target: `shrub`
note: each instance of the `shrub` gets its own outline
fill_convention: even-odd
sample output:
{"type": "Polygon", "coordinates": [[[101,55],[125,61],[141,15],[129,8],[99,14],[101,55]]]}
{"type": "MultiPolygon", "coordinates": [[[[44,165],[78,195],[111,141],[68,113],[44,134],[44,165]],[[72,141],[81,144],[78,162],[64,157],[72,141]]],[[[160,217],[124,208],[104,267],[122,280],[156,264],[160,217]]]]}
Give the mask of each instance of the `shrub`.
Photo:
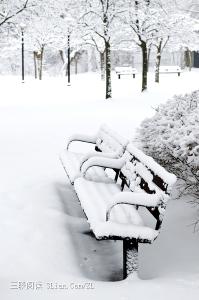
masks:
{"type": "Polygon", "coordinates": [[[173,172],[180,180],[179,182],[184,183],[180,187],[180,194],[183,193],[195,195],[195,201],[199,203],[199,90],[190,94],[174,96],[174,98],[159,106],[154,116],[151,118],[144,120],[138,130],[137,138],[144,152],[151,156],[169,171],[173,172]]]}

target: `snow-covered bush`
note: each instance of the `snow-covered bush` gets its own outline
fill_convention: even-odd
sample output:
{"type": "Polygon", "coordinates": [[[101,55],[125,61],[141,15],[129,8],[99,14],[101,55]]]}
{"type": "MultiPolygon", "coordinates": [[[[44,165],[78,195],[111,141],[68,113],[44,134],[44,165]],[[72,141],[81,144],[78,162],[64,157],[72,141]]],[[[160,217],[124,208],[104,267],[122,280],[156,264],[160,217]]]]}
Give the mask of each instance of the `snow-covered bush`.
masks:
{"type": "Polygon", "coordinates": [[[138,139],[144,152],[152,157],[168,170],[174,173],[183,183],[181,192],[194,195],[199,204],[199,89],[190,94],[174,96],[174,98],[159,106],[155,115],[151,118],[143,121],[138,131],[138,139]]]}

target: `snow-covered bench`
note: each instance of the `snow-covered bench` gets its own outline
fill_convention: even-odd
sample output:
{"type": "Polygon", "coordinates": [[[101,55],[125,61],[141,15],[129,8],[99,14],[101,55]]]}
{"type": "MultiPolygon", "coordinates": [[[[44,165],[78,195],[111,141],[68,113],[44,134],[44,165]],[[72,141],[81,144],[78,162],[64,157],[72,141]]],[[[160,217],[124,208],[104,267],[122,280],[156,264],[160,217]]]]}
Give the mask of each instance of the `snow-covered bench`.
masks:
{"type": "MultiPolygon", "coordinates": [[[[75,179],[79,176],[82,164],[90,158],[94,156],[106,157],[113,158],[120,158],[124,154],[128,140],[124,138],[110,128],[106,125],[102,125],[99,130],[97,134],[92,136],[80,134],[75,134],[68,139],[67,147],[60,156],[60,159],[65,170],[72,184],[73,184],[75,179]],[[90,143],[94,145],[94,150],[90,152],[86,153],[79,153],[70,151],[70,145],[75,142],[79,142],[90,143]]],[[[89,170],[87,174],[87,178],[90,179],[103,178],[107,176],[103,168],[96,167],[89,170]]],[[[118,173],[117,171],[116,176],[117,180],[118,173]]]]}
{"type": "Polygon", "coordinates": [[[177,73],[179,77],[182,71],[180,67],[178,66],[160,66],[159,71],[159,73],[164,73],[162,74],[171,73],[177,73]]]}
{"type": "Polygon", "coordinates": [[[136,68],[128,67],[130,66],[126,67],[128,66],[125,66],[121,67],[117,67],[116,66],[115,71],[117,75],[119,80],[121,77],[121,75],[133,75],[133,78],[135,78],[135,75],[138,73],[136,68]]]}
{"type": "Polygon", "coordinates": [[[169,173],[151,158],[136,148],[132,144],[128,144],[127,149],[122,158],[118,159],[98,157],[93,157],[86,161],[82,166],[82,172],[83,176],[76,179],[74,183],[75,190],[83,210],[84,211],[91,229],[97,239],[104,239],[123,240],[124,279],[129,275],[136,274],[138,270],[138,243],[152,243],[158,236],[171,190],[172,186],[176,180],[175,175],[169,173]],[[85,176],[89,170],[96,166],[102,168],[113,168],[119,170],[120,176],[116,182],[107,177],[102,181],[94,181],[86,179],[85,176]],[[152,227],[147,224],[137,208],[141,206],[146,208],[152,215],[155,219],[155,226],[152,227]]]}

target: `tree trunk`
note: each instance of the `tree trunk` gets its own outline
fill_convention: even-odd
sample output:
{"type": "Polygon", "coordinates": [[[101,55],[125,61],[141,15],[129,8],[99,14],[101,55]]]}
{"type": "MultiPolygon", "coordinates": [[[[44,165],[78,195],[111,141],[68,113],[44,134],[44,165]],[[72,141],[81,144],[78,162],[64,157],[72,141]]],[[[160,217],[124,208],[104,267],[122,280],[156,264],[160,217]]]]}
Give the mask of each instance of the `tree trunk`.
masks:
{"type": "Polygon", "coordinates": [[[191,71],[193,64],[192,56],[192,52],[189,50],[188,49],[189,63],[189,71],[191,71]]]}
{"type": "Polygon", "coordinates": [[[189,71],[191,71],[193,63],[192,54],[192,53],[187,47],[187,49],[184,54],[185,66],[189,68],[189,71]]]}
{"type": "Polygon", "coordinates": [[[108,99],[112,97],[112,93],[111,80],[111,52],[109,40],[108,43],[106,40],[105,45],[105,49],[106,63],[105,61],[106,65],[106,97],[104,98],[108,99]]]}
{"type": "Polygon", "coordinates": [[[162,44],[162,39],[159,43],[158,47],[157,48],[156,60],[155,71],[155,82],[158,83],[159,83],[159,72],[161,60],[161,56],[162,44]]]}
{"type": "Polygon", "coordinates": [[[64,54],[63,50],[59,50],[59,55],[60,53],[61,60],[64,66],[65,63],[64,54]]]}
{"type": "Polygon", "coordinates": [[[39,80],[42,80],[43,70],[43,59],[44,49],[44,45],[43,45],[40,50],[41,51],[35,51],[35,56],[36,62],[37,72],[39,76],[39,80]]]}
{"type": "Polygon", "coordinates": [[[149,73],[149,65],[150,61],[151,47],[153,46],[150,45],[148,49],[147,62],[147,70],[149,73]]]}
{"type": "Polygon", "coordinates": [[[62,71],[65,75],[66,77],[67,75],[67,66],[66,55],[64,51],[63,50],[59,50],[60,55],[63,65],[62,71]]]}
{"type": "Polygon", "coordinates": [[[38,76],[37,71],[37,55],[36,51],[33,51],[34,66],[34,76],[36,80],[38,76]]]}
{"type": "Polygon", "coordinates": [[[105,52],[100,52],[100,64],[101,76],[101,80],[104,81],[105,79],[105,52]]]}
{"type": "Polygon", "coordinates": [[[78,72],[78,58],[75,58],[74,62],[75,60],[75,74],[79,73],[78,72]]]}
{"type": "Polygon", "coordinates": [[[145,41],[143,41],[141,42],[142,56],[142,91],[147,90],[147,75],[148,63],[147,46],[145,41]]]}
{"type": "Polygon", "coordinates": [[[40,55],[40,59],[39,74],[39,80],[42,80],[43,70],[43,60],[44,46],[42,46],[40,55]]]}

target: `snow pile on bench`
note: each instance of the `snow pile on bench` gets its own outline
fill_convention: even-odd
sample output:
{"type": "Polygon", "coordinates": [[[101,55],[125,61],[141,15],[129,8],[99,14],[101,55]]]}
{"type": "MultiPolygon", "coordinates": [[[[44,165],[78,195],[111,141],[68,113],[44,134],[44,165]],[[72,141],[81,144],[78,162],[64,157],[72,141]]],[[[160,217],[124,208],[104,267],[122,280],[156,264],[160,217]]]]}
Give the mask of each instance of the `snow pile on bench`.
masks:
{"type": "MultiPolygon", "coordinates": [[[[106,215],[109,208],[113,205],[115,196],[123,194],[120,189],[120,187],[113,182],[108,184],[107,183],[97,182],[90,181],[83,178],[79,178],[75,180],[74,185],[83,209],[86,215],[91,228],[97,238],[99,239],[107,237],[136,238],[147,240],[150,242],[154,240],[158,235],[158,231],[144,225],[143,220],[134,206],[124,205],[119,205],[113,208],[111,213],[111,217],[109,221],[106,221],[106,215]]],[[[148,196],[148,195],[143,193],[143,197],[148,196]]],[[[132,196],[133,194],[131,191],[130,193],[132,196]]],[[[152,203],[155,205],[155,202],[152,203]]]]}
{"type": "MultiPolygon", "coordinates": [[[[93,157],[101,157],[118,158],[122,156],[125,151],[128,140],[124,138],[111,129],[106,125],[102,125],[98,131],[97,135],[89,136],[82,134],[76,134],[70,137],[68,141],[67,149],[63,151],[60,156],[60,159],[65,170],[71,182],[73,183],[75,179],[81,175],[80,170],[81,172],[81,167],[83,163],[88,161],[93,157]],[[82,142],[91,143],[95,145],[95,150],[87,153],[80,153],[74,152],[69,150],[69,146],[73,141],[78,141],[82,142]]],[[[94,180],[101,179],[102,181],[107,177],[105,172],[102,168],[94,167],[87,172],[87,179],[94,180]]]]}
{"type": "Polygon", "coordinates": [[[128,75],[137,74],[137,69],[135,68],[130,67],[132,66],[123,66],[121,67],[115,67],[115,72],[118,74],[124,75],[128,75]]]}
{"type": "Polygon", "coordinates": [[[115,168],[120,170],[120,174],[125,190],[121,192],[121,188],[114,182],[109,184],[96,182],[90,182],[84,178],[80,178],[75,181],[75,188],[76,192],[90,224],[90,226],[97,238],[109,237],[134,238],[141,240],[153,241],[157,236],[159,231],[148,227],[144,225],[143,221],[135,207],[138,206],[143,206],[150,209],[154,209],[156,215],[161,223],[166,208],[166,204],[169,198],[169,193],[172,186],[176,182],[176,177],[168,172],[151,158],[135,147],[131,144],[129,144],[123,156],[119,159],[115,159],[100,157],[93,157],[83,164],[82,169],[83,177],[90,170],[97,166],[104,168],[115,168]]]}
{"type": "Polygon", "coordinates": [[[125,155],[124,155],[120,158],[113,158],[100,156],[98,157],[92,157],[86,161],[84,163],[81,168],[81,171],[83,175],[87,174],[87,170],[91,170],[93,168],[97,166],[103,168],[107,168],[116,169],[120,170],[123,165],[125,161],[125,155]]]}
{"type": "Polygon", "coordinates": [[[178,73],[182,72],[181,68],[178,66],[160,66],[159,71],[161,73],[178,73]]]}
{"type": "Polygon", "coordinates": [[[96,145],[100,151],[110,153],[108,152],[115,153],[115,157],[119,157],[123,154],[128,143],[128,140],[121,136],[117,133],[104,124],[104,125],[101,126],[97,136],[98,136],[97,140],[96,141],[96,145]]]}
{"type": "MultiPolygon", "coordinates": [[[[80,153],[76,153],[65,150],[60,156],[60,159],[65,170],[69,177],[71,182],[73,183],[77,177],[81,176],[80,167],[82,163],[83,160],[84,162],[84,154],[80,153]]],[[[108,181],[108,178],[106,172],[105,173],[104,169],[97,167],[93,167],[89,169],[86,175],[86,178],[91,180],[95,180],[99,179],[104,180],[104,178],[107,178],[108,181]]]]}
{"type": "MultiPolygon", "coordinates": [[[[165,182],[170,186],[172,186],[176,181],[176,176],[166,171],[164,168],[154,161],[154,159],[149,156],[145,154],[140,150],[135,147],[131,144],[130,143],[127,147],[128,152],[137,158],[145,167],[144,173],[146,174],[146,169],[147,168],[153,171],[154,173],[154,175],[158,175],[160,178],[164,179],[164,183],[165,182]]],[[[147,179],[147,181],[151,178],[151,177],[147,179]]],[[[140,170],[141,172],[141,167],[140,170]]],[[[143,171],[142,174],[143,176],[143,171]]],[[[148,175],[150,176],[152,175],[148,175]]],[[[138,171],[138,168],[137,169],[138,171]]]]}

